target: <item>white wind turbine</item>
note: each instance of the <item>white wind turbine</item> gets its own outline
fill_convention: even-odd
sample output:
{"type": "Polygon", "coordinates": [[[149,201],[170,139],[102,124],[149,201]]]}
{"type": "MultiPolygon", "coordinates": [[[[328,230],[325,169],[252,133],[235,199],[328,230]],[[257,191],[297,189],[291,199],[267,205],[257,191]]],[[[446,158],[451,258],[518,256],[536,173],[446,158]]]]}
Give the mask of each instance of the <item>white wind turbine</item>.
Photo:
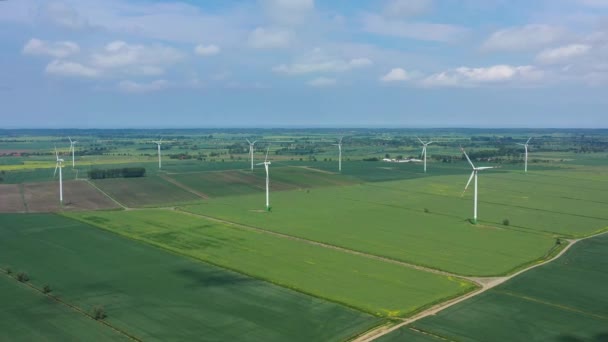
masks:
{"type": "Polygon", "coordinates": [[[262,163],[255,164],[258,165],[264,165],[266,173],[266,210],[269,211],[271,210],[269,199],[269,166],[271,163],[268,159],[269,146],[268,146],[266,154],[265,161],[262,163]]]}
{"type": "Polygon", "coordinates": [[[156,144],[157,144],[158,150],[158,155],[159,169],[161,169],[161,151],[162,137],[157,141],[151,141],[156,144]]]}
{"type": "Polygon", "coordinates": [[[343,137],[340,137],[337,144],[333,144],[331,145],[338,146],[339,152],[339,172],[341,172],[341,166],[342,148],[342,141],[343,137]]]}
{"type": "Polygon", "coordinates": [[[524,146],[525,150],[525,172],[527,173],[528,155],[528,145],[532,137],[530,137],[527,141],[527,142],[523,144],[521,143],[516,143],[519,145],[524,146]]]}
{"type": "Polygon", "coordinates": [[[77,142],[76,140],[72,141],[70,137],[68,137],[68,138],[70,142],[70,149],[72,153],[72,163],[73,169],[75,166],[75,160],[74,155],[75,151],[75,147],[74,147],[77,142]]]}
{"type": "Polygon", "coordinates": [[[63,204],[63,196],[62,177],[62,169],[64,160],[60,158],[59,158],[57,150],[55,146],[56,162],[56,166],[53,177],[55,177],[56,173],[57,173],[57,169],[59,169],[59,185],[60,203],[63,204]]]}
{"type": "Polygon", "coordinates": [[[423,142],[420,138],[416,137],[420,142],[423,146],[421,154],[423,155],[424,165],[424,171],[426,174],[427,166],[426,168],[427,151],[427,147],[428,145],[433,143],[433,141],[423,142]]]}
{"type": "Polygon", "coordinates": [[[461,149],[469,163],[472,167],[473,170],[461,196],[462,196],[467,189],[470,183],[473,178],[475,179],[474,184],[474,212],[473,223],[476,224],[477,222],[477,214],[478,192],[478,171],[489,169],[493,169],[495,167],[475,167],[463,148],[461,146],[461,149]]]}
{"type": "Polygon", "coordinates": [[[254,153],[254,144],[258,141],[254,141],[252,142],[248,139],[246,139],[249,144],[249,150],[251,162],[251,169],[253,172],[254,166],[254,159],[253,161],[254,153]]]}

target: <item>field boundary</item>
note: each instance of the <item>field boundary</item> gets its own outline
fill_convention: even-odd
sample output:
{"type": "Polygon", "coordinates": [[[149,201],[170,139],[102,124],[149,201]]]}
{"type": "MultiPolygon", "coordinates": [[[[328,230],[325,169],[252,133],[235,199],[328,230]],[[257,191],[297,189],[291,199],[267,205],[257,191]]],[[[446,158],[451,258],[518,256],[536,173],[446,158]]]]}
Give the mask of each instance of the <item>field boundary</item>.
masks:
{"type": "Polygon", "coordinates": [[[102,190],[98,187],[91,181],[88,179],[84,180],[91,185],[101,193],[107,197],[121,207],[122,209],[129,210],[129,208],[121,203],[117,200],[115,199],[107,193],[102,190]]]}
{"type": "Polygon", "coordinates": [[[566,252],[579,241],[581,241],[608,233],[608,232],[602,232],[597,234],[577,239],[568,240],[568,245],[552,258],[536,264],[532,265],[513,274],[508,276],[489,279],[490,281],[484,284],[480,290],[469,293],[459,298],[441,303],[422,312],[412,317],[405,319],[400,323],[393,326],[387,329],[377,329],[360,338],[353,340],[355,342],[367,342],[372,341],[391,332],[428,316],[434,315],[456,304],[485,292],[523,273],[554,261],[561,257],[566,252]]]}
{"type": "Polygon", "coordinates": [[[30,282],[23,282],[18,280],[13,276],[7,272],[7,270],[0,267],[0,271],[8,277],[17,282],[25,286],[62,305],[75,312],[85,316],[98,323],[105,326],[126,337],[133,341],[142,342],[144,341],[127,332],[114,326],[108,322],[103,319],[96,319],[91,315],[84,310],[75,305],[69,303],[55,296],[50,293],[46,293],[42,290],[37,287],[30,282]]]}
{"type": "Polygon", "coordinates": [[[209,199],[209,196],[201,192],[195,190],[172,178],[169,175],[165,174],[159,174],[159,177],[174,185],[199,197],[203,199],[209,199]]]}

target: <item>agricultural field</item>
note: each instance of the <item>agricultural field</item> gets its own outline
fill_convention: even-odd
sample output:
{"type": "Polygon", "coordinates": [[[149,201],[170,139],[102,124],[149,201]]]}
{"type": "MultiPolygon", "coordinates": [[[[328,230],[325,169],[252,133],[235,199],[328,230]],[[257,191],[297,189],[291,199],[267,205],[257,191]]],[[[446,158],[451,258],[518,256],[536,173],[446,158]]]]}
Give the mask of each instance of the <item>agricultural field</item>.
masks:
{"type": "MultiPolygon", "coordinates": [[[[49,214],[2,214],[0,218],[0,263],[3,269],[11,268],[15,272],[27,272],[31,284],[39,288],[48,283],[52,288],[53,294],[65,302],[87,312],[96,306],[104,306],[107,316],[104,322],[141,340],[195,340],[203,336],[211,340],[271,340],[280,341],[343,340],[379,323],[380,319],[346,307],[309,296],[149,246],[65,217],[49,214]]],[[[49,324],[47,320],[33,320],[24,324],[41,331],[49,324]]],[[[27,317],[32,317],[36,312],[29,312],[27,317]]]]}
{"type": "Polygon", "coordinates": [[[533,341],[604,341],[608,339],[608,295],[605,290],[605,285],[608,281],[608,234],[604,234],[577,243],[556,261],[526,272],[499,286],[471,299],[453,306],[435,315],[421,320],[379,339],[379,341],[432,341],[436,339],[455,341],[520,340],[533,341]],[[421,331],[427,334],[419,339],[409,337],[421,331]]]}
{"type": "Polygon", "coordinates": [[[392,263],[352,254],[258,231],[243,229],[186,214],[164,210],[134,210],[118,212],[90,212],[67,214],[68,216],[153,245],[257,277],[280,285],[351,306],[379,316],[405,316],[431,304],[474,290],[474,285],[468,281],[417,270],[392,263]]]}
{"type": "Polygon", "coordinates": [[[94,185],[123,205],[131,207],[152,206],[169,205],[183,202],[194,201],[201,198],[201,197],[191,192],[187,191],[159,176],[147,176],[139,178],[118,178],[93,180],[94,185]]]}

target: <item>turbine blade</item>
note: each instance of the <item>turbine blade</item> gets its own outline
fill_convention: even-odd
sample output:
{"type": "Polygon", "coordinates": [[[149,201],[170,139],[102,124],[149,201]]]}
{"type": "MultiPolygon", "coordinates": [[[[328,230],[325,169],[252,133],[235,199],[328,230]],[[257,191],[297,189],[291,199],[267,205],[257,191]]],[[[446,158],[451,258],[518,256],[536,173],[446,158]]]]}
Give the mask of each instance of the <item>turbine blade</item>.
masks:
{"type": "Polygon", "coordinates": [[[516,143],[517,145],[526,146],[526,144],[520,143],[516,143]]]}
{"type": "Polygon", "coordinates": [[[70,137],[68,135],[68,138],[70,142],[71,144],[72,142],[72,141],[70,137]]]}
{"type": "Polygon", "coordinates": [[[246,140],[251,146],[251,144],[250,140],[246,138],[246,140]]]}
{"type": "Polygon", "coordinates": [[[465,151],[461,146],[461,150],[472,167],[474,170],[475,168],[475,166],[474,165],[465,151]]]}
{"type": "Polygon", "coordinates": [[[56,163],[56,165],[53,176],[54,178],[56,175],[57,169],[59,165],[59,163],[56,163]]]}
{"type": "Polygon", "coordinates": [[[339,142],[339,144],[342,144],[343,137],[344,136],[340,137],[339,142]]]}
{"type": "Polygon", "coordinates": [[[265,163],[268,159],[268,156],[270,144],[267,149],[265,160],[265,163]]]}
{"type": "Polygon", "coordinates": [[[253,141],[252,145],[253,145],[258,141],[253,141]]]}
{"type": "Polygon", "coordinates": [[[426,145],[430,145],[430,144],[434,143],[434,141],[430,141],[426,143],[426,145]]]}
{"type": "Polygon", "coordinates": [[[420,138],[416,136],[416,137],[420,143],[424,145],[424,143],[420,138]]]}
{"type": "Polygon", "coordinates": [[[468,187],[470,184],[474,176],[475,172],[476,171],[473,171],[470,176],[470,178],[469,178],[467,183],[461,195],[461,197],[462,197],[468,188],[468,187]]]}
{"type": "Polygon", "coordinates": [[[475,169],[478,170],[482,170],[491,169],[498,168],[496,167],[479,167],[475,169]]]}
{"type": "Polygon", "coordinates": [[[527,141],[526,144],[527,145],[530,141],[532,138],[531,136],[527,141]]]}
{"type": "Polygon", "coordinates": [[[258,163],[254,165],[264,165],[263,161],[262,163],[258,163]]]}

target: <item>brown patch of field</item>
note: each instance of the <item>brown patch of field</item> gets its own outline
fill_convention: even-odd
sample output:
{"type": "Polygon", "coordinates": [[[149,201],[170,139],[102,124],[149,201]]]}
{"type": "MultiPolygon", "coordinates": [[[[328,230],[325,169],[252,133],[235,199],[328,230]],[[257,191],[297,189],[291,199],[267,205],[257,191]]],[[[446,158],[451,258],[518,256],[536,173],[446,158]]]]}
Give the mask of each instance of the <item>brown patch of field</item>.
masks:
{"type": "Polygon", "coordinates": [[[52,182],[36,183],[24,184],[24,196],[29,212],[50,212],[64,210],[85,210],[108,209],[118,208],[118,205],[101,193],[90,184],[83,181],[63,181],[64,199],[63,208],[61,208],[59,201],[59,185],[57,181],[52,182]]]}
{"type": "Polygon", "coordinates": [[[15,184],[4,184],[0,186],[0,212],[5,213],[12,213],[25,212],[26,210],[20,190],[19,185],[15,184]]]}

